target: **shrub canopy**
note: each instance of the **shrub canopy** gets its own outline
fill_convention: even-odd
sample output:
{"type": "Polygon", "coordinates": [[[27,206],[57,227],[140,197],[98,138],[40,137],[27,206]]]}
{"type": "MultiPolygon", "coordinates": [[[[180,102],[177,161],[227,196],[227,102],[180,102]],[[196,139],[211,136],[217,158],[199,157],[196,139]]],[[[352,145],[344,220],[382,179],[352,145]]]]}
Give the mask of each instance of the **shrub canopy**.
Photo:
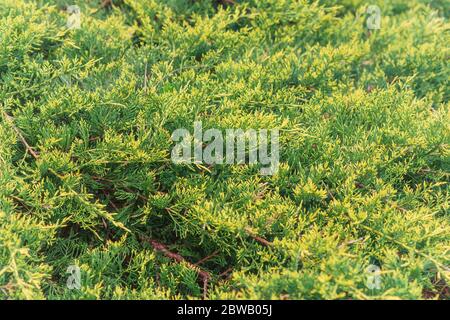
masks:
{"type": "Polygon", "coordinates": [[[67,30],[64,0],[0,0],[0,299],[140,299],[217,298],[286,299],[448,298],[450,233],[449,208],[449,45],[448,1],[435,0],[371,1],[381,8],[381,30],[366,30],[366,1],[251,0],[247,1],[127,0],[79,1],[82,28],[67,30]],[[202,121],[204,128],[280,129],[280,169],[274,176],[261,176],[258,165],[175,165],[170,159],[172,131],[181,128],[192,129],[194,121],[202,121]],[[366,268],[372,264],[381,267],[381,289],[368,289],[366,268]],[[70,290],[66,284],[70,264],[81,268],[81,289],[70,290]]]}

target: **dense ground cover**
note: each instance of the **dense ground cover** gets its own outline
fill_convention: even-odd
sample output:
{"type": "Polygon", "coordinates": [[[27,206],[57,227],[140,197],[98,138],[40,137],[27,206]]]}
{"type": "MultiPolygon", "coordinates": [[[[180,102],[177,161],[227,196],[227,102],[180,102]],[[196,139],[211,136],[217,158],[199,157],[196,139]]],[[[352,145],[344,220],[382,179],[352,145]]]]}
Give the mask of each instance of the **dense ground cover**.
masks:
{"type": "Polygon", "coordinates": [[[448,298],[450,277],[449,156],[449,2],[419,0],[371,1],[382,9],[381,30],[366,30],[366,1],[352,0],[336,1],[252,0],[246,1],[142,0],[78,1],[82,14],[81,29],[66,30],[65,1],[0,0],[0,298],[88,299],[241,298],[297,299],[448,298]],[[170,158],[172,132],[178,128],[191,128],[197,119],[207,128],[280,128],[280,169],[274,176],[260,176],[257,165],[175,165],[170,158]],[[368,288],[366,268],[372,264],[381,267],[381,288],[368,288]],[[70,264],[81,268],[81,288],[72,290],[66,286],[70,264]]]}

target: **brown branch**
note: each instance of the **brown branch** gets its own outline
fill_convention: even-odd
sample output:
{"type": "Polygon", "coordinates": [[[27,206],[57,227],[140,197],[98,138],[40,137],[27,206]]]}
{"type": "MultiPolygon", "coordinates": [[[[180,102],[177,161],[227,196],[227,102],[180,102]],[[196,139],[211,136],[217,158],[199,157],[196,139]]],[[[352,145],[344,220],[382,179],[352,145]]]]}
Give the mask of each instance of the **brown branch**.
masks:
{"type": "Polygon", "coordinates": [[[203,263],[216,256],[219,252],[219,250],[214,251],[212,254],[211,254],[203,258],[194,264],[195,265],[197,266],[203,263]]]}
{"type": "Polygon", "coordinates": [[[111,6],[112,6],[112,0],[103,0],[100,6],[101,8],[105,8],[111,6]]]}
{"type": "Polygon", "coordinates": [[[257,235],[253,234],[252,230],[246,229],[247,234],[253,239],[264,246],[270,247],[273,246],[273,243],[257,235]]]}
{"type": "Polygon", "coordinates": [[[17,135],[25,147],[27,152],[30,153],[31,156],[37,160],[39,157],[38,153],[33,150],[33,149],[28,143],[21,132],[20,129],[17,128],[14,123],[14,119],[4,111],[2,112],[5,118],[17,135]]]}
{"type": "Polygon", "coordinates": [[[228,277],[230,272],[234,269],[230,267],[230,268],[227,269],[223,272],[218,275],[218,277],[226,277],[224,276],[228,277]]]}
{"type": "Polygon", "coordinates": [[[250,237],[254,239],[256,241],[265,246],[269,246],[267,247],[273,246],[273,243],[261,237],[255,235],[251,235],[250,233],[250,237]]]}
{"type": "Polygon", "coordinates": [[[203,298],[206,299],[207,295],[207,290],[208,282],[211,276],[208,272],[204,271],[197,266],[189,262],[179,254],[172,252],[163,244],[155,240],[146,237],[142,237],[143,240],[150,244],[153,248],[155,250],[162,253],[169,258],[179,263],[186,263],[187,267],[197,272],[198,275],[203,284],[203,298]]]}

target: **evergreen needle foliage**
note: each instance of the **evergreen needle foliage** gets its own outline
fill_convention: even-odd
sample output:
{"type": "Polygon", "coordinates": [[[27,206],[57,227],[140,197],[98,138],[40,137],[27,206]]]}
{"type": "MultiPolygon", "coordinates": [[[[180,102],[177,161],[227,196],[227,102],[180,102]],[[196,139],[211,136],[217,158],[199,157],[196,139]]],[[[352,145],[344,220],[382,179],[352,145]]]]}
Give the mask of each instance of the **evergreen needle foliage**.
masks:
{"type": "Polygon", "coordinates": [[[0,299],[243,299],[449,299],[450,232],[449,197],[450,134],[449,81],[450,71],[449,2],[445,0],[371,0],[382,9],[381,30],[366,30],[366,0],[233,0],[150,0],[76,1],[81,10],[81,29],[67,29],[66,0],[0,0],[0,299]],[[177,165],[171,162],[171,133],[178,128],[192,128],[194,121],[202,121],[205,128],[280,129],[280,170],[273,176],[260,176],[258,165],[177,165]],[[381,266],[381,288],[368,289],[366,268],[370,265],[381,266]],[[69,289],[66,284],[69,265],[81,267],[81,289],[69,289]]]}

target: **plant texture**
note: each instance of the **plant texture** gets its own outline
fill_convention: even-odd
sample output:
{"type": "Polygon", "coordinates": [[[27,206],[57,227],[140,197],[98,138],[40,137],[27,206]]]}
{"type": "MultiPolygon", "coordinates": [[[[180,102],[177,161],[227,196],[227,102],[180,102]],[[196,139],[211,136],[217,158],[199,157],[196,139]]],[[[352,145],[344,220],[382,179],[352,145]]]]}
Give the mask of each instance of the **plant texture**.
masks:
{"type": "Polygon", "coordinates": [[[381,10],[381,28],[373,30],[367,28],[366,0],[147,0],[77,1],[81,19],[80,27],[69,27],[66,0],[0,0],[0,299],[448,299],[450,295],[450,218],[449,214],[450,134],[450,69],[449,2],[444,0],[372,0],[381,10]],[[280,166],[275,175],[261,176],[258,164],[176,164],[171,161],[172,132],[180,128],[192,128],[195,121],[202,121],[204,128],[280,129],[280,166]],[[367,286],[367,268],[372,265],[380,267],[380,287],[367,286]],[[81,277],[80,288],[67,286],[68,266],[78,266],[81,277]]]}

